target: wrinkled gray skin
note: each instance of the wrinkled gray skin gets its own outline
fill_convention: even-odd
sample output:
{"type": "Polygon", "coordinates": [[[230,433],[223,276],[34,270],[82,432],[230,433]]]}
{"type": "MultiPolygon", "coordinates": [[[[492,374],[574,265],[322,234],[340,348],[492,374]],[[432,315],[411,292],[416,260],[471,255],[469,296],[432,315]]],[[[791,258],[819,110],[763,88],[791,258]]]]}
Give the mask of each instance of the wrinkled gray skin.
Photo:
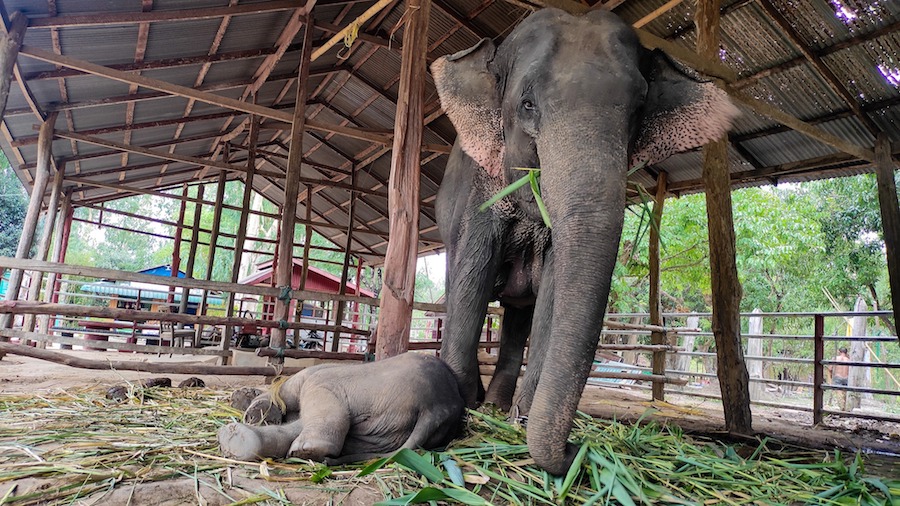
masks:
{"type": "Polygon", "coordinates": [[[455,378],[448,366],[435,357],[413,353],[408,353],[373,363],[346,365],[321,365],[306,369],[290,377],[280,388],[278,393],[286,408],[285,413],[273,402],[270,394],[266,393],[256,398],[245,413],[244,423],[232,423],[219,430],[218,439],[223,456],[251,461],[269,457],[282,458],[290,456],[325,462],[332,465],[360,461],[383,456],[401,448],[419,448],[434,449],[446,445],[459,432],[465,408],[455,378]],[[274,425],[253,426],[266,421],[274,425]]]}
{"type": "Polygon", "coordinates": [[[456,373],[467,405],[473,408],[482,398],[518,415],[529,415],[527,444],[538,465],[555,475],[566,473],[576,450],[566,443],[577,406],[589,373],[600,333],[623,222],[627,169],[640,162],[653,164],[675,153],[697,147],[724,135],[737,111],[720,89],[691,77],[661,53],[642,50],[633,31],[614,14],[598,10],[577,18],[549,8],[526,18],[497,49],[487,38],[469,50],[437,59],[431,67],[442,105],[458,134],[436,202],[437,220],[447,252],[447,319],[441,356],[456,373]],[[499,362],[486,393],[478,375],[477,345],[487,303],[499,299],[505,309],[499,362]],[[544,225],[529,188],[522,189],[481,213],[477,208],[500,189],[524,175],[514,167],[540,167],[541,191],[549,212],[552,230],[544,225]],[[531,337],[526,374],[514,395],[525,343],[531,337]]]}

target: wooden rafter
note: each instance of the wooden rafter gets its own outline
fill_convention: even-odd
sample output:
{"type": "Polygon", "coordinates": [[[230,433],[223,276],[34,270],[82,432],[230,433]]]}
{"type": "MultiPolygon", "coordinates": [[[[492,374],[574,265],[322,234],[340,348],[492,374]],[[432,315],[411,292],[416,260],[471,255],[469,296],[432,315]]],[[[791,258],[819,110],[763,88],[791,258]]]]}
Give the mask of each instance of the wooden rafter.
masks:
{"type": "Polygon", "coordinates": [[[29,26],[33,28],[55,28],[85,26],[97,26],[131,24],[171,21],[183,21],[211,19],[227,16],[241,15],[280,11],[302,8],[307,4],[306,0],[274,0],[264,2],[243,4],[224,7],[212,7],[193,9],[151,11],[143,12],[102,12],[85,14],[52,16],[46,17],[34,17],[29,20],[29,26]]]}
{"type": "MultiPolygon", "coordinates": [[[[143,76],[137,76],[66,56],[59,56],[39,48],[24,45],[20,54],[47,62],[81,70],[99,76],[160,91],[185,98],[190,98],[217,106],[289,123],[292,113],[272,109],[258,105],[233,99],[154,79],[143,76]]],[[[363,130],[329,125],[318,122],[310,121],[308,124],[309,128],[338,134],[382,144],[390,144],[390,136],[380,131],[363,130]]]]}

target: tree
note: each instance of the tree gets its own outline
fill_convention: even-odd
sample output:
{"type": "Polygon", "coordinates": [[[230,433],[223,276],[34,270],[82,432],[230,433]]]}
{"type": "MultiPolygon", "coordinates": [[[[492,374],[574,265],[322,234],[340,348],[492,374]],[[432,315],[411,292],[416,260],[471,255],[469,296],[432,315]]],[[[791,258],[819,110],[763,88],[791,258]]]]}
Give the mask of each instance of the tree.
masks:
{"type": "Polygon", "coordinates": [[[4,154],[0,151],[0,256],[15,256],[28,206],[28,196],[4,154]]]}

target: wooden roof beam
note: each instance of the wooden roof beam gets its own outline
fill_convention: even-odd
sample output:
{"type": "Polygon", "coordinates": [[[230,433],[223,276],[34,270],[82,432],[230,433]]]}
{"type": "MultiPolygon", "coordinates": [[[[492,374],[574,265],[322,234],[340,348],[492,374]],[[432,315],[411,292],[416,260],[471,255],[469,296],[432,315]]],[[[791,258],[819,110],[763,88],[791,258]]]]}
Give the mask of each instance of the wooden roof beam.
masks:
{"type": "Polygon", "coordinates": [[[790,23],[772,4],[770,0],[758,0],[763,10],[795,47],[813,67],[824,80],[827,85],[851,108],[855,115],[872,134],[877,136],[880,131],[878,127],[862,110],[859,103],[834,73],[831,69],[826,66],[805,44],[796,30],[792,27],[790,23]]]}
{"type": "Polygon", "coordinates": [[[225,7],[212,7],[193,9],[151,11],[147,12],[102,12],[44,17],[33,17],[29,19],[29,27],[36,28],[54,28],[84,26],[99,26],[146,23],[152,22],[201,20],[229,16],[281,11],[302,8],[307,5],[307,0],[275,0],[264,2],[243,4],[225,7]]]}
{"type": "MultiPolygon", "coordinates": [[[[194,164],[203,167],[203,166],[214,167],[226,170],[240,172],[249,172],[248,168],[244,166],[210,159],[206,159],[172,153],[156,151],[139,146],[129,145],[85,135],[79,134],[75,132],[55,131],[54,137],[73,140],[81,142],[114,149],[124,152],[138,154],[170,161],[194,164]]],[[[272,177],[284,177],[276,173],[267,173],[272,177]]]]}
{"type": "MultiPolygon", "coordinates": [[[[234,112],[224,112],[164,120],[120,125],[109,127],[98,128],[73,132],[83,135],[101,135],[125,131],[129,131],[188,123],[216,120],[234,116],[234,112]]],[[[27,137],[21,137],[12,142],[12,146],[23,146],[36,144],[38,140],[37,136],[31,136],[27,137]]],[[[40,127],[35,125],[34,128],[40,127]]]]}
{"type": "MultiPolygon", "coordinates": [[[[139,76],[111,69],[85,61],[52,53],[32,46],[23,46],[20,54],[43,61],[81,70],[99,76],[144,87],[225,108],[288,123],[293,116],[290,112],[277,110],[254,104],[237,100],[143,76],[139,76]]],[[[310,129],[328,132],[386,145],[391,144],[391,137],[383,132],[330,125],[311,120],[306,123],[310,129]]]]}

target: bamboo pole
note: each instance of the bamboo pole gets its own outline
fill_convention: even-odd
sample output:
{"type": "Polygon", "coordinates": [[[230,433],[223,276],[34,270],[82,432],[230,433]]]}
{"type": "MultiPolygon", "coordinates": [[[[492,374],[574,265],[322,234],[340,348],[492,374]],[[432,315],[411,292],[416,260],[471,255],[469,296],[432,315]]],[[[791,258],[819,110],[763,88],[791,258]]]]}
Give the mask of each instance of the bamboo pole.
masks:
{"type": "MultiPolygon", "coordinates": [[[[277,286],[288,290],[292,289],[295,225],[300,183],[306,116],[306,103],[309,97],[309,76],[314,29],[311,17],[306,17],[296,94],[295,106],[292,119],[290,146],[289,150],[280,227],[278,249],[282,260],[275,265],[275,275],[273,280],[277,286]]],[[[290,314],[290,298],[276,297],[272,318],[277,321],[288,321],[290,314]]],[[[272,330],[269,347],[279,349],[284,348],[286,343],[286,333],[284,329],[277,328],[272,330]]],[[[272,356],[268,362],[272,365],[283,365],[283,357],[272,356]]],[[[295,342],[299,342],[299,335],[294,335],[295,342]]]]}
{"type": "MultiPolygon", "coordinates": [[[[42,202],[48,181],[52,159],[52,140],[57,114],[52,112],[41,126],[40,135],[41,141],[38,146],[38,163],[28,206],[16,252],[16,258],[23,259],[28,257],[31,250],[38,221],[42,202]]],[[[5,300],[17,300],[25,272],[20,269],[13,269],[10,274],[5,300]]],[[[14,320],[7,315],[1,315],[0,320],[0,329],[11,328],[14,320]]]]}
{"type": "Polygon", "coordinates": [[[389,228],[391,235],[385,258],[381,311],[376,342],[376,359],[388,358],[406,351],[410,332],[415,283],[415,267],[418,249],[419,187],[422,136],[424,127],[424,86],[428,28],[431,0],[406,0],[407,23],[404,31],[399,89],[389,185],[389,228]]]}
{"type": "Polygon", "coordinates": [[[2,122],[6,108],[10,87],[13,77],[13,71],[29,20],[20,11],[14,11],[10,18],[10,25],[7,31],[7,27],[3,26],[4,32],[0,38],[0,122],[2,122]]]}
{"type": "MultiPolygon", "coordinates": [[[[726,428],[729,432],[748,433],[752,430],[752,417],[750,409],[749,376],[744,359],[740,333],[740,311],[741,287],[738,277],[736,262],[735,239],[727,148],[727,141],[723,139],[707,144],[703,149],[703,165],[702,176],[706,189],[712,295],[712,328],[715,339],[718,362],[717,372],[721,390],[726,428]]],[[[710,59],[716,58],[719,50],[719,32],[720,0],[699,0],[695,17],[698,32],[697,51],[701,56],[710,59]]]]}
{"type": "MultiPolygon", "coordinates": [[[[199,232],[202,212],[202,208],[199,203],[195,203],[193,219],[191,229],[191,237],[189,247],[187,264],[185,269],[186,277],[194,278],[194,268],[199,238],[199,232]]],[[[190,294],[189,290],[183,290],[181,300],[179,306],[179,313],[186,313],[188,308],[190,294]]],[[[203,184],[197,187],[197,199],[203,201],[204,188],[203,184]]],[[[199,315],[199,304],[197,308],[199,315]]],[[[199,333],[195,337],[199,338],[199,333]]],[[[183,326],[178,327],[183,329],[183,326]]]]}
{"type": "MultiPolygon", "coordinates": [[[[660,281],[661,269],[660,244],[661,224],[666,195],[667,181],[667,172],[660,172],[657,181],[656,197],[652,209],[650,220],[649,243],[649,277],[650,281],[649,296],[649,302],[650,324],[659,326],[663,326],[661,302],[661,290],[660,281]]],[[[652,370],[654,375],[665,375],[666,352],[662,351],[655,351],[652,356],[652,370]]],[[[652,400],[665,401],[664,383],[654,382],[652,386],[652,400]]],[[[665,333],[660,331],[652,331],[651,336],[651,345],[664,345],[666,337],[665,333]]]]}
{"type": "Polygon", "coordinates": [[[900,328],[900,208],[898,208],[898,197],[894,178],[896,167],[891,155],[891,143],[886,133],[882,133],[877,136],[875,148],[876,160],[875,164],[880,209],[885,245],[890,287],[893,304],[894,324],[895,329],[900,328]]]}
{"type": "MultiPolygon", "coordinates": [[[[226,172],[220,172],[216,193],[213,215],[213,221],[208,250],[206,272],[204,279],[208,281],[212,280],[215,263],[222,211],[225,189],[225,185],[227,181],[226,172]]],[[[202,292],[201,301],[197,313],[199,315],[206,315],[208,299],[209,289],[204,288],[202,292]]],[[[202,325],[198,332],[202,336],[202,325]]]]}
{"type": "Polygon", "coordinates": [[[359,30],[360,26],[388,5],[395,0],[380,0],[357,18],[331,37],[324,45],[312,52],[311,57],[311,61],[315,61],[331,48],[339,41],[343,40],[348,33],[355,30],[359,30]]]}
{"type": "MultiPolygon", "coordinates": [[[[39,244],[36,253],[35,258],[42,261],[46,261],[49,252],[51,239],[53,235],[63,182],[63,176],[65,171],[64,166],[59,168],[54,176],[54,182],[49,203],[45,215],[44,226],[39,244]]],[[[28,293],[27,300],[34,301],[39,301],[44,272],[40,271],[32,271],[32,275],[28,293]]],[[[35,323],[34,318],[26,315],[23,324],[23,329],[27,331],[34,331],[35,323]]],[[[52,289],[52,285],[48,285],[48,290],[52,289]]]]}

